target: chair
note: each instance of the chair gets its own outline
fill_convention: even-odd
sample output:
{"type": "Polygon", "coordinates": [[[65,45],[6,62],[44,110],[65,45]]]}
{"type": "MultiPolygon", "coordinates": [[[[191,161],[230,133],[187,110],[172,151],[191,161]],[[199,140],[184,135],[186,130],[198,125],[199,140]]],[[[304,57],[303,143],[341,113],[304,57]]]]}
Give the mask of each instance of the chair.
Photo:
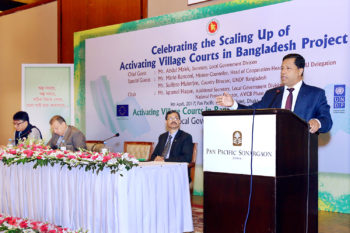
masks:
{"type": "Polygon", "coordinates": [[[134,156],[141,161],[148,161],[150,158],[153,151],[154,143],[152,142],[148,142],[140,141],[142,142],[130,141],[125,141],[124,144],[124,152],[126,152],[133,156],[134,156]]]}
{"type": "Polygon", "coordinates": [[[193,143],[193,149],[192,160],[188,165],[189,171],[190,169],[190,176],[191,180],[190,187],[190,192],[192,195],[193,191],[194,181],[195,173],[195,169],[197,154],[197,149],[198,143],[193,143]]]}
{"type": "Polygon", "coordinates": [[[86,142],[87,150],[94,152],[101,152],[102,149],[105,148],[104,141],[92,140],[87,140],[86,142]]]}

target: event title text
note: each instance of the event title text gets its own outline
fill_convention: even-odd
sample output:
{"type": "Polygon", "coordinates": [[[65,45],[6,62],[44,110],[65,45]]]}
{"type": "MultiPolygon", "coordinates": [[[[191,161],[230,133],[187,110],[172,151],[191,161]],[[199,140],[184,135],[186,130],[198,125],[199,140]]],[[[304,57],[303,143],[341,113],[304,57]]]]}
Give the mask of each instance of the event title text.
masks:
{"type": "MultiPolygon", "coordinates": [[[[297,43],[292,39],[283,39],[291,35],[291,25],[288,25],[275,32],[267,29],[259,29],[256,34],[244,34],[239,32],[229,36],[222,35],[215,39],[206,38],[199,42],[191,42],[187,41],[177,44],[153,45],[150,50],[153,56],[159,56],[155,59],[145,59],[141,61],[135,61],[121,62],[120,66],[120,70],[129,70],[147,68],[156,69],[157,60],[160,66],[181,66],[188,62],[192,63],[196,63],[214,61],[220,59],[230,59],[242,57],[253,56],[258,57],[265,54],[293,51],[297,50],[297,43]],[[255,39],[260,42],[255,46],[251,46],[255,39]],[[183,52],[188,52],[185,57],[183,52]],[[243,47],[244,43],[247,46],[243,47]]],[[[301,49],[310,49],[319,48],[324,49],[333,46],[348,44],[348,34],[344,33],[345,34],[331,36],[325,33],[322,38],[313,38],[305,37],[301,38],[300,43],[301,49]]]]}

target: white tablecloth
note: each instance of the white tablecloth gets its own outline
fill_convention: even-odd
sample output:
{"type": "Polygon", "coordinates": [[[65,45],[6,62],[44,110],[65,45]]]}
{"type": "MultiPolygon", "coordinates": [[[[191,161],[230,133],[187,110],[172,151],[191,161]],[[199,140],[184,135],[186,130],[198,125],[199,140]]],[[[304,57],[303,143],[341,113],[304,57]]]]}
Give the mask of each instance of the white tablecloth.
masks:
{"type": "Polygon", "coordinates": [[[187,170],[187,163],[143,163],[127,172],[122,177],[118,174],[111,174],[108,168],[97,174],[75,168],[71,170],[58,166],[33,169],[33,164],[5,166],[0,161],[0,212],[7,215],[47,222],[73,229],[83,228],[91,233],[179,233],[193,231],[193,227],[187,170]]]}

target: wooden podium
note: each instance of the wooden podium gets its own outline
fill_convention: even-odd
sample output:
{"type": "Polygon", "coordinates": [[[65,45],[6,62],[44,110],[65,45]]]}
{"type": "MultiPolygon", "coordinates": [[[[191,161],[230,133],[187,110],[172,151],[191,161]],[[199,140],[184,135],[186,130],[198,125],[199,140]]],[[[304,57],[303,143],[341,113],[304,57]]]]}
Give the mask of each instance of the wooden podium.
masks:
{"type": "Polygon", "coordinates": [[[250,156],[253,116],[254,114],[253,167],[252,193],[250,213],[246,229],[246,233],[318,233],[318,140],[317,135],[308,133],[308,124],[289,110],[279,109],[262,109],[260,110],[212,111],[203,112],[204,123],[203,128],[204,139],[203,156],[204,182],[204,233],[242,233],[247,212],[250,189],[250,156]]]}

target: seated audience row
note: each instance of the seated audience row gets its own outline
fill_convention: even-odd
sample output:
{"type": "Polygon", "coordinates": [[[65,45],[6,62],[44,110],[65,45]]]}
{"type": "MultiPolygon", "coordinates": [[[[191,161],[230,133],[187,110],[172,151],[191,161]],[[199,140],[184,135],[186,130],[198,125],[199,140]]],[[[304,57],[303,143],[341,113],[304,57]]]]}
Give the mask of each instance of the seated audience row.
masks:
{"type": "MultiPolygon", "coordinates": [[[[151,156],[151,160],[159,161],[182,162],[186,162],[190,163],[192,159],[193,145],[192,136],[184,131],[180,130],[180,126],[181,122],[180,115],[177,111],[171,110],[165,115],[165,122],[167,131],[159,136],[158,142],[151,156]]],[[[52,132],[52,136],[47,144],[53,149],[64,147],[68,150],[74,151],[78,151],[79,148],[86,149],[86,140],[84,135],[80,130],[73,126],[67,125],[65,120],[62,116],[56,115],[49,120],[52,132]]],[[[23,111],[19,111],[13,115],[13,122],[15,129],[15,138],[14,142],[16,146],[19,139],[27,138],[38,139],[43,139],[40,131],[37,127],[30,124],[28,113],[23,111]]]]}

